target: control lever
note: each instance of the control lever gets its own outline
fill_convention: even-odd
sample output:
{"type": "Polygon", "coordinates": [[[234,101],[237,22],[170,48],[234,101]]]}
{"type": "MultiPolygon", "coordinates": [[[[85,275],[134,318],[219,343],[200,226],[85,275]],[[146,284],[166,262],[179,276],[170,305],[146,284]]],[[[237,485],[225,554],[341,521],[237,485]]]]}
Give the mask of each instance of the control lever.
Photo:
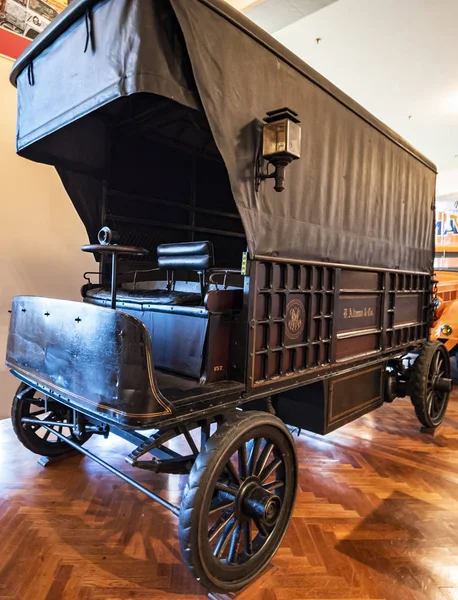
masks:
{"type": "Polygon", "coordinates": [[[103,227],[98,233],[98,238],[99,244],[91,244],[82,246],[81,249],[84,252],[107,254],[111,255],[112,259],[111,280],[111,308],[116,310],[117,269],[118,263],[118,256],[145,256],[149,253],[147,249],[139,247],[123,246],[116,243],[119,239],[119,234],[107,227],[103,227]]]}

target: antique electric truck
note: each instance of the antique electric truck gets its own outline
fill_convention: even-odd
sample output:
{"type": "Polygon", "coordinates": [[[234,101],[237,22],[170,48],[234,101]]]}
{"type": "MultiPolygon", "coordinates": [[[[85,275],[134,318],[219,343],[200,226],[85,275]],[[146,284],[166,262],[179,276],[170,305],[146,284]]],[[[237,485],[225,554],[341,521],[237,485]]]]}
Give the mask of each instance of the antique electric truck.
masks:
{"type": "Polygon", "coordinates": [[[87,274],[81,302],[24,296],[13,299],[6,363],[21,383],[13,402],[12,421],[19,440],[33,452],[52,457],[77,449],[102,464],[177,516],[183,559],[195,577],[210,590],[233,592],[245,586],[266,567],[282,540],[293,512],[298,474],[294,444],[288,425],[324,435],[398,397],[410,396],[420,423],[435,429],[444,418],[451,387],[449,354],[442,343],[429,340],[434,306],[433,289],[435,166],[386,126],[221,0],[75,0],[30,46],[14,65],[10,81],[18,88],[17,152],[25,158],[54,166],[87,231],[89,243],[81,248],[97,257],[97,274],[87,274]],[[190,475],[179,507],[102,460],[84,445],[91,436],[117,434],[134,444],[127,463],[152,472],[190,475]],[[179,453],[168,444],[180,435],[190,449],[179,453]]]}

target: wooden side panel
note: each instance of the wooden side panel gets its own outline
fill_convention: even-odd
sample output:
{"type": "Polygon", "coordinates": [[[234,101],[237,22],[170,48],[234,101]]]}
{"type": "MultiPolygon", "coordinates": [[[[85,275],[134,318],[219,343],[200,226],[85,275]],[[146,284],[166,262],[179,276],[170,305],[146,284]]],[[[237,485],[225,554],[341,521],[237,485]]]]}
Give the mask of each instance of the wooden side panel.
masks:
{"type": "Polygon", "coordinates": [[[342,291],[359,289],[362,290],[373,290],[378,288],[379,284],[379,273],[375,272],[343,269],[341,273],[341,277],[340,284],[342,291]]]}
{"type": "Polygon", "coordinates": [[[333,379],[330,383],[328,425],[331,426],[337,422],[358,416],[380,403],[382,396],[382,390],[383,374],[384,368],[379,366],[375,368],[356,372],[339,378],[333,379]]]}
{"type": "Polygon", "coordinates": [[[383,278],[381,274],[374,272],[370,272],[347,270],[342,270],[340,278],[340,289],[334,317],[335,321],[335,353],[334,357],[337,362],[346,361],[351,358],[378,352],[380,348],[381,336],[381,318],[383,299],[383,278]]]}
{"type": "Polygon", "coordinates": [[[286,381],[309,377],[326,378],[353,363],[359,368],[365,359],[373,361],[379,357],[392,355],[411,349],[417,344],[428,339],[431,296],[431,276],[427,274],[412,274],[399,272],[359,270],[355,267],[343,267],[281,262],[273,260],[252,261],[251,277],[252,311],[248,374],[249,386],[254,387],[265,385],[284,387],[286,381]]]}
{"type": "Polygon", "coordinates": [[[372,333],[370,334],[360,335],[352,337],[337,338],[335,343],[336,351],[336,361],[341,361],[346,360],[350,357],[355,357],[375,352],[379,350],[380,346],[380,333],[372,333]]]}
{"type": "Polygon", "coordinates": [[[396,303],[395,318],[394,322],[395,326],[403,324],[417,324],[420,320],[422,305],[422,294],[418,293],[398,293],[396,297],[396,303]]]}
{"type": "Polygon", "coordinates": [[[302,373],[309,369],[320,368],[331,363],[331,322],[333,310],[335,269],[305,265],[293,265],[262,262],[258,263],[255,276],[254,321],[252,325],[252,337],[253,359],[249,373],[253,385],[274,379],[279,379],[302,373]]]}

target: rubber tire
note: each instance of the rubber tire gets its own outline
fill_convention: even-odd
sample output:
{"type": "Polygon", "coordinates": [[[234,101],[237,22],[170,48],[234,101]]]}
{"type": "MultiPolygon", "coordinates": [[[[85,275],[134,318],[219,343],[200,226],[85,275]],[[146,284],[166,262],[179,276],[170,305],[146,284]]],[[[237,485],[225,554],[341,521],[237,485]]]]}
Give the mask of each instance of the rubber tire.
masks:
{"type": "Polygon", "coordinates": [[[442,422],[445,416],[449,399],[450,393],[447,394],[442,411],[441,410],[440,419],[436,421],[432,421],[427,411],[426,405],[429,369],[434,356],[438,351],[442,353],[445,360],[446,370],[444,376],[450,379],[450,358],[448,352],[443,343],[436,341],[429,341],[423,347],[419,355],[414,364],[411,377],[411,400],[414,407],[417,418],[424,427],[432,429],[437,428],[442,422]]]}
{"type": "Polygon", "coordinates": [[[207,442],[194,463],[182,498],[179,519],[179,538],[183,560],[194,577],[198,581],[209,591],[223,593],[235,592],[241,590],[262,573],[279,547],[288,527],[294,507],[297,488],[297,459],[294,441],[286,425],[277,417],[269,413],[257,411],[247,411],[245,412],[236,412],[233,418],[224,423],[207,442]],[[235,437],[240,437],[259,425],[271,425],[281,430],[290,443],[294,464],[294,475],[293,496],[285,527],[276,540],[272,551],[260,567],[242,580],[219,582],[208,577],[202,564],[199,549],[199,525],[200,509],[203,505],[203,499],[206,494],[208,485],[221,458],[233,443],[235,437]]]}
{"type": "MultiPolygon", "coordinates": [[[[30,451],[37,455],[49,457],[56,457],[65,455],[71,453],[76,452],[71,446],[64,442],[50,443],[36,436],[27,435],[21,419],[25,416],[23,412],[25,401],[17,396],[24,390],[31,386],[21,383],[14,397],[11,412],[11,419],[13,430],[21,444],[30,451]]],[[[82,444],[89,440],[92,434],[89,433],[84,436],[83,441],[72,435],[72,441],[82,444]]]]}

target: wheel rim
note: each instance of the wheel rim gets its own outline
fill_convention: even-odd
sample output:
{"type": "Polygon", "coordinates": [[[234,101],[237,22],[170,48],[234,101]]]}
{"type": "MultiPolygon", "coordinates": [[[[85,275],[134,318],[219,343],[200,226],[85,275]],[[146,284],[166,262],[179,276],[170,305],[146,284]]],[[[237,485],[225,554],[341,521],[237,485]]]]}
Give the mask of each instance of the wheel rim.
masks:
{"type": "Polygon", "coordinates": [[[282,432],[261,431],[251,436],[246,436],[239,441],[222,462],[216,476],[213,480],[213,491],[205,508],[206,512],[203,531],[203,548],[211,571],[222,580],[235,581],[248,576],[269,560],[280,542],[286,529],[294,501],[295,479],[295,465],[289,442],[282,432]]]}
{"type": "MultiPolygon", "coordinates": [[[[50,399],[39,392],[32,388],[22,390],[20,418],[32,418],[41,421],[66,422],[70,421],[69,409],[50,399]]],[[[59,447],[64,448],[70,447],[42,425],[33,423],[21,423],[22,428],[29,438],[33,438],[41,444],[49,445],[49,448],[55,448],[59,447]]],[[[62,426],[56,426],[56,431],[65,436],[71,438],[73,437],[71,428],[62,426]]]]}
{"type": "Polygon", "coordinates": [[[439,347],[434,354],[431,361],[428,372],[426,402],[426,409],[428,416],[433,424],[441,421],[443,414],[448,402],[449,392],[445,391],[441,391],[437,389],[438,380],[450,377],[448,361],[439,347]]]}

